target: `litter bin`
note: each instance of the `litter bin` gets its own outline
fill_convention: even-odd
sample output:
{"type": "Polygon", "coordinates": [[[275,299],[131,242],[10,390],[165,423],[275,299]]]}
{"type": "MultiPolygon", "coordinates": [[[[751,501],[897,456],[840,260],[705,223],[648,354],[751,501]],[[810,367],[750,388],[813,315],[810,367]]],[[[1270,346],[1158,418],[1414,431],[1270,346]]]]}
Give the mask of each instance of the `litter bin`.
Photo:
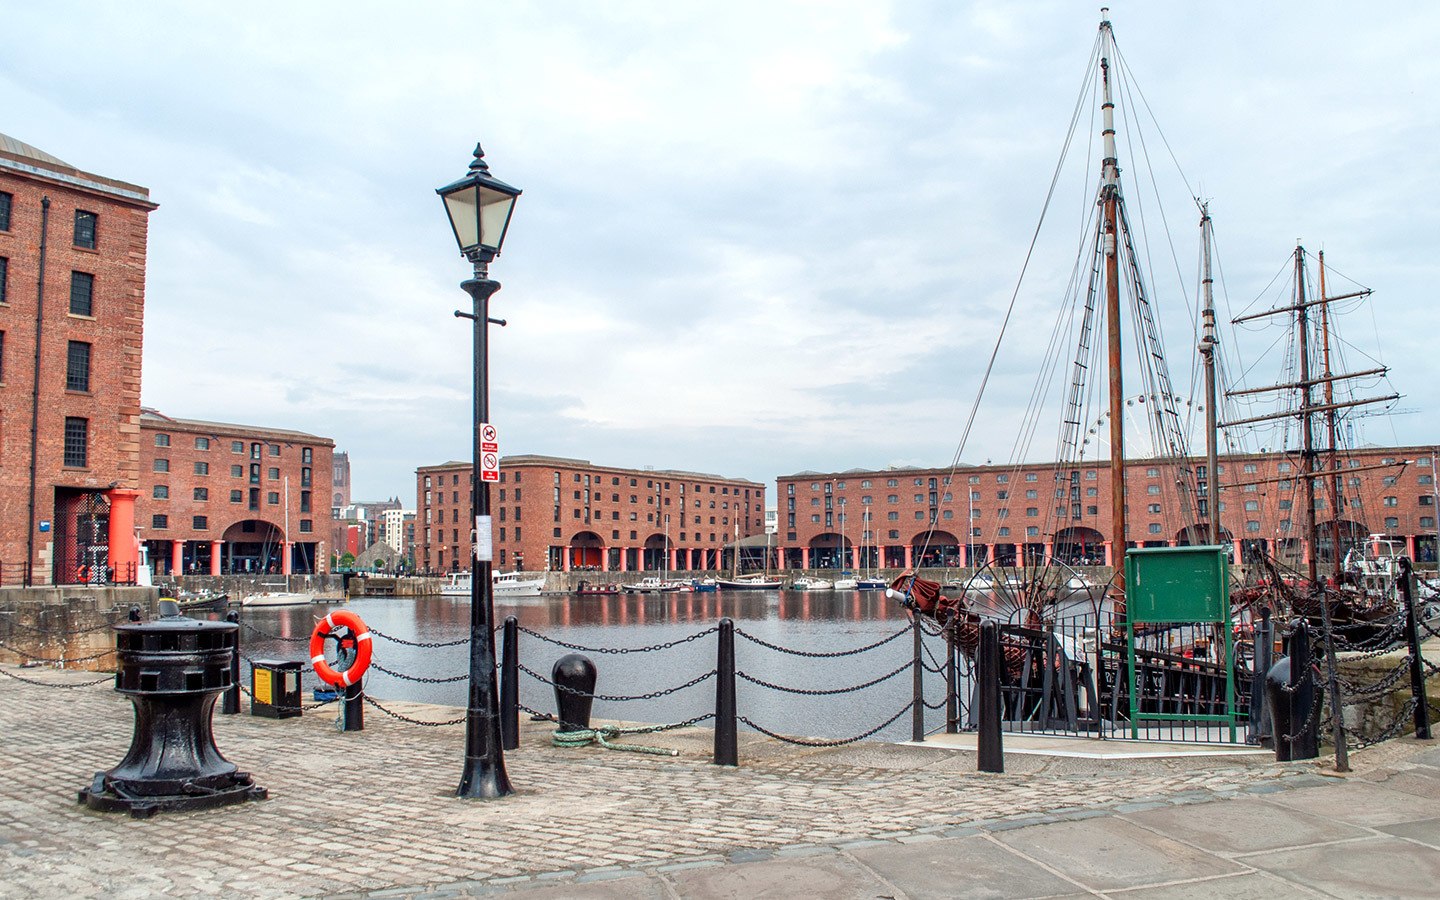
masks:
{"type": "Polygon", "coordinates": [[[115,626],[117,667],[115,690],[129,697],[134,707],[135,723],[130,750],[118,766],[96,774],[90,787],[79,792],[79,801],[98,811],[128,811],[138,819],[162,810],[193,810],[264,798],[267,792],[221,755],[215,745],[212,727],[213,708],[220,693],[231,685],[230,664],[236,650],[237,624],[194,620],[180,615],[176,603],[167,600],[160,603],[161,618],[147,623],[134,622],[115,626]]]}
{"type": "Polygon", "coordinates": [[[251,710],[252,715],[279,719],[300,716],[302,712],[301,705],[301,661],[256,660],[252,663],[251,710]]]}

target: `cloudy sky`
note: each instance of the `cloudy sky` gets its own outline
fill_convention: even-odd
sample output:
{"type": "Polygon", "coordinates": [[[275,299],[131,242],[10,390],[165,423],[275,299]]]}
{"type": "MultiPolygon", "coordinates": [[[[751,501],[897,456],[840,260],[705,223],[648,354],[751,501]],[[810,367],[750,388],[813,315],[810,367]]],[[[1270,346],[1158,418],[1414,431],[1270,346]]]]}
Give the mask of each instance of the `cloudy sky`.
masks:
{"type": "MultiPolygon", "coordinates": [[[[560,454],[609,465],[697,470],[771,483],[781,473],[951,461],[1012,293],[1017,306],[964,461],[1011,458],[1094,190],[1097,153],[1088,109],[1044,232],[1019,293],[1015,290],[1085,76],[1099,20],[1098,3],[828,2],[297,2],[94,4],[62,1],[6,4],[0,130],[88,170],[148,186],[161,208],[151,216],[143,402],[171,415],[311,430],[350,452],[356,498],[413,497],[415,467],[470,457],[470,329],[451,312],[469,302],[457,284],[467,276],[433,189],[461,176],[479,139],[497,176],[524,189],[495,278],[504,283],[491,312],[510,321],[492,335],[492,413],[505,453],[560,454]]],[[[1365,441],[1432,443],[1440,380],[1437,241],[1440,237],[1440,7],[1419,3],[1115,4],[1110,4],[1121,56],[1151,115],[1148,143],[1120,149],[1134,213],[1170,235],[1150,238],[1157,298],[1178,392],[1191,392],[1197,194],[1209,199],[1218,237],[1222,317],[1278,299],[1275,278],[1299,239],[1349,279],[1376,290],[1354,340],[1393,365],[1401,415],[1362,422],[1365,441]],[[1179,187],[1160,203],[1146,196],[1142,152],[1179,187]]],[[[1263,382],[1259,355],[1274,338],[1244,333],[1226,364],[1263,382]]],[[[1032,458],[1048,459],[1054,444],[1037,438],[1032,458]]]]}

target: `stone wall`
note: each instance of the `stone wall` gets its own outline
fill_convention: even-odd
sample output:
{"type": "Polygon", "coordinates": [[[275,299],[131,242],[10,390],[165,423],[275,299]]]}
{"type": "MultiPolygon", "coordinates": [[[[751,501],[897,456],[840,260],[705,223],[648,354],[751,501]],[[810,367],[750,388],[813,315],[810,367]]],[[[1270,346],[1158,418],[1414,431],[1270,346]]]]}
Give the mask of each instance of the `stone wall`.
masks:
{"type": "Polygon", "coordinates": [[[97,671],[113,671],[115,639],[110,626],[126,621],[130,607],[139,606],[144,619],[153,618],[157,611],[158,591],[154,588],[77,585],[65,587],[21,588],[0,588],[0,662],[15,665],[32,664],[97,671]]]}

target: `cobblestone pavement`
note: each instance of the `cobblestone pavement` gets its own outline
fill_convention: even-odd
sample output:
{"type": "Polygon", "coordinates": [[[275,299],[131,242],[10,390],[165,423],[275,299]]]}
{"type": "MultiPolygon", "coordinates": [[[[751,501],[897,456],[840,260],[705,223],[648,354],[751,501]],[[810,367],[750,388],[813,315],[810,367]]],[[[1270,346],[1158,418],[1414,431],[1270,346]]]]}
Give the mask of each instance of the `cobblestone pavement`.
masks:
{"type": "MultiPolygon", "coordinates": [[[[981,839],[990,853],[1016,828],[1076,826],[1094,817],[1236,797],[1246,799],[1328,783],[1312,764],[1275,765],[1264,756],[1113,760],[1011,756],[1006,775],[977,775],[972,754],[928,747],[868,744],[817,751],[743,734],[740,768],[709,764],[710,731],[694,729],[640,738],[637,742],[677,747],[676,758],[601,750],[553,748],[547,723],[523,722],[522,747],[505,755],[516,795],[492,802],[454,799],[463,757],[463,726],[417,727],[367,709],[364,732],[340,733],[328,708],[288,720],[216,715],[216,742],[223,754],[270,791],[266,801],[194,813],[162,813],[147,821],[92,811],[76,803],[76,792],[123,757],[131,739],[132,705],[104,684],[65,689],[0,678],[0,897],[134,897],[210,895],[266,897],[460,895],[533,890],[549,896],[761,896],[744,873],[799,859],[812,869],[805,884],[816,892],[878,846],[886,856],[935,841],[981,839]],[[691,880],[716,867],[735,882],[734,890],[691,880]]],[[[3,669],[47,684],[72,684],[93,679],[93,673],[3,669]]],[[[386,706],[432,722],[456,717],[455,709],[397,703],[386,706]]],[[[1092,894],[1098,889],[1063,877],[1054,893],[1092,894]]],[[[927,896],[889,881],[891,896],[927,896]]]]}

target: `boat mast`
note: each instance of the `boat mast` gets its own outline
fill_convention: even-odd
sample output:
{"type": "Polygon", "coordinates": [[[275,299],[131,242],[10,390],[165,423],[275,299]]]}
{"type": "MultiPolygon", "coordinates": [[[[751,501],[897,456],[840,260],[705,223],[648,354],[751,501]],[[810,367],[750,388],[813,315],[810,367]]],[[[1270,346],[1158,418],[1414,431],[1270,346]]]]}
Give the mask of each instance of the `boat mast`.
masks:
{"type": "Polygon", "coordinates": [[[1308,313],[1306,294],[1303,246],[1297,246],[1295,253],[1296,309],[1298,337],[1299,377],[1301,396],[1300,408],[1302,469],[1304,480],[1304,534],[1309,550],[1307,554],[1307,576],[1312,585],[1316,582],[1318,573],[1315,542],[1316,528],[1314,505],[1315,495],[1314,480],[1316,475],[1315,464],[1317,453],[1314,446],[1313,419],[1313,384],[1311,380],[1308,313]]]}
{"type": "Polygon", "coordinates": [[[1203,293],[1202,332],[1199,350],[1203,358],[1205,385],[1206,428],[1207,538],[1211,545],[1220,544],[1219,499],[1219,480],[1217,476],[1217,441],[1218,437],[1217,416],[1217,392],[1214,354],[1218,340],[1216,335],[1211,258],[1212,223],[1208,213],[1208,202],[1201,205],[1202,257],[1202,289],[1203,293]]]}
{"type": "MultiPolygon", "coordinates": [[[[1321,305],[1322,363],[1323,367],[1325,414],[1328,436],[1328,447],[1325,468],[1330,473],[1326,480],[1332,513],[1330,526],[1333,572],[1337,585],[1341,574],[1340,541],[1340,516],[1343,511],[1342,496],[1342,474],[1337,464],[1338,433],[1338,415],[1334,402],[1334,383],[1330,356],[1329,303],[1321,305]]],[[[1319,273],[1319,296],[1324,298],[1326,294],[1326,276],[1323,250],[1317,252],[1319,273]]]]}
{"type": "Polygon", "coordinates": [[[1113,583],[1115,590],[1123,595],[1125,585],[1123,562],[1127,547],[1124,478],[1124,397],[1121,367],[1122,352],[1120,313],[1117,209],[1119,196],[1118,163],[1114,122],[1114,105],[1111,93],[1109,59],[1114,43],[1107,8],[1103,8],[1101,28],[1104,51],[1100,63],[1102,82],[1102,129],[1103,146],[1101,202],[1103,251],[1105,255],[1105,280],[1109,375],[1110,453],[1112,504],[1112,562],[1115,573],[1113,583]]]}

